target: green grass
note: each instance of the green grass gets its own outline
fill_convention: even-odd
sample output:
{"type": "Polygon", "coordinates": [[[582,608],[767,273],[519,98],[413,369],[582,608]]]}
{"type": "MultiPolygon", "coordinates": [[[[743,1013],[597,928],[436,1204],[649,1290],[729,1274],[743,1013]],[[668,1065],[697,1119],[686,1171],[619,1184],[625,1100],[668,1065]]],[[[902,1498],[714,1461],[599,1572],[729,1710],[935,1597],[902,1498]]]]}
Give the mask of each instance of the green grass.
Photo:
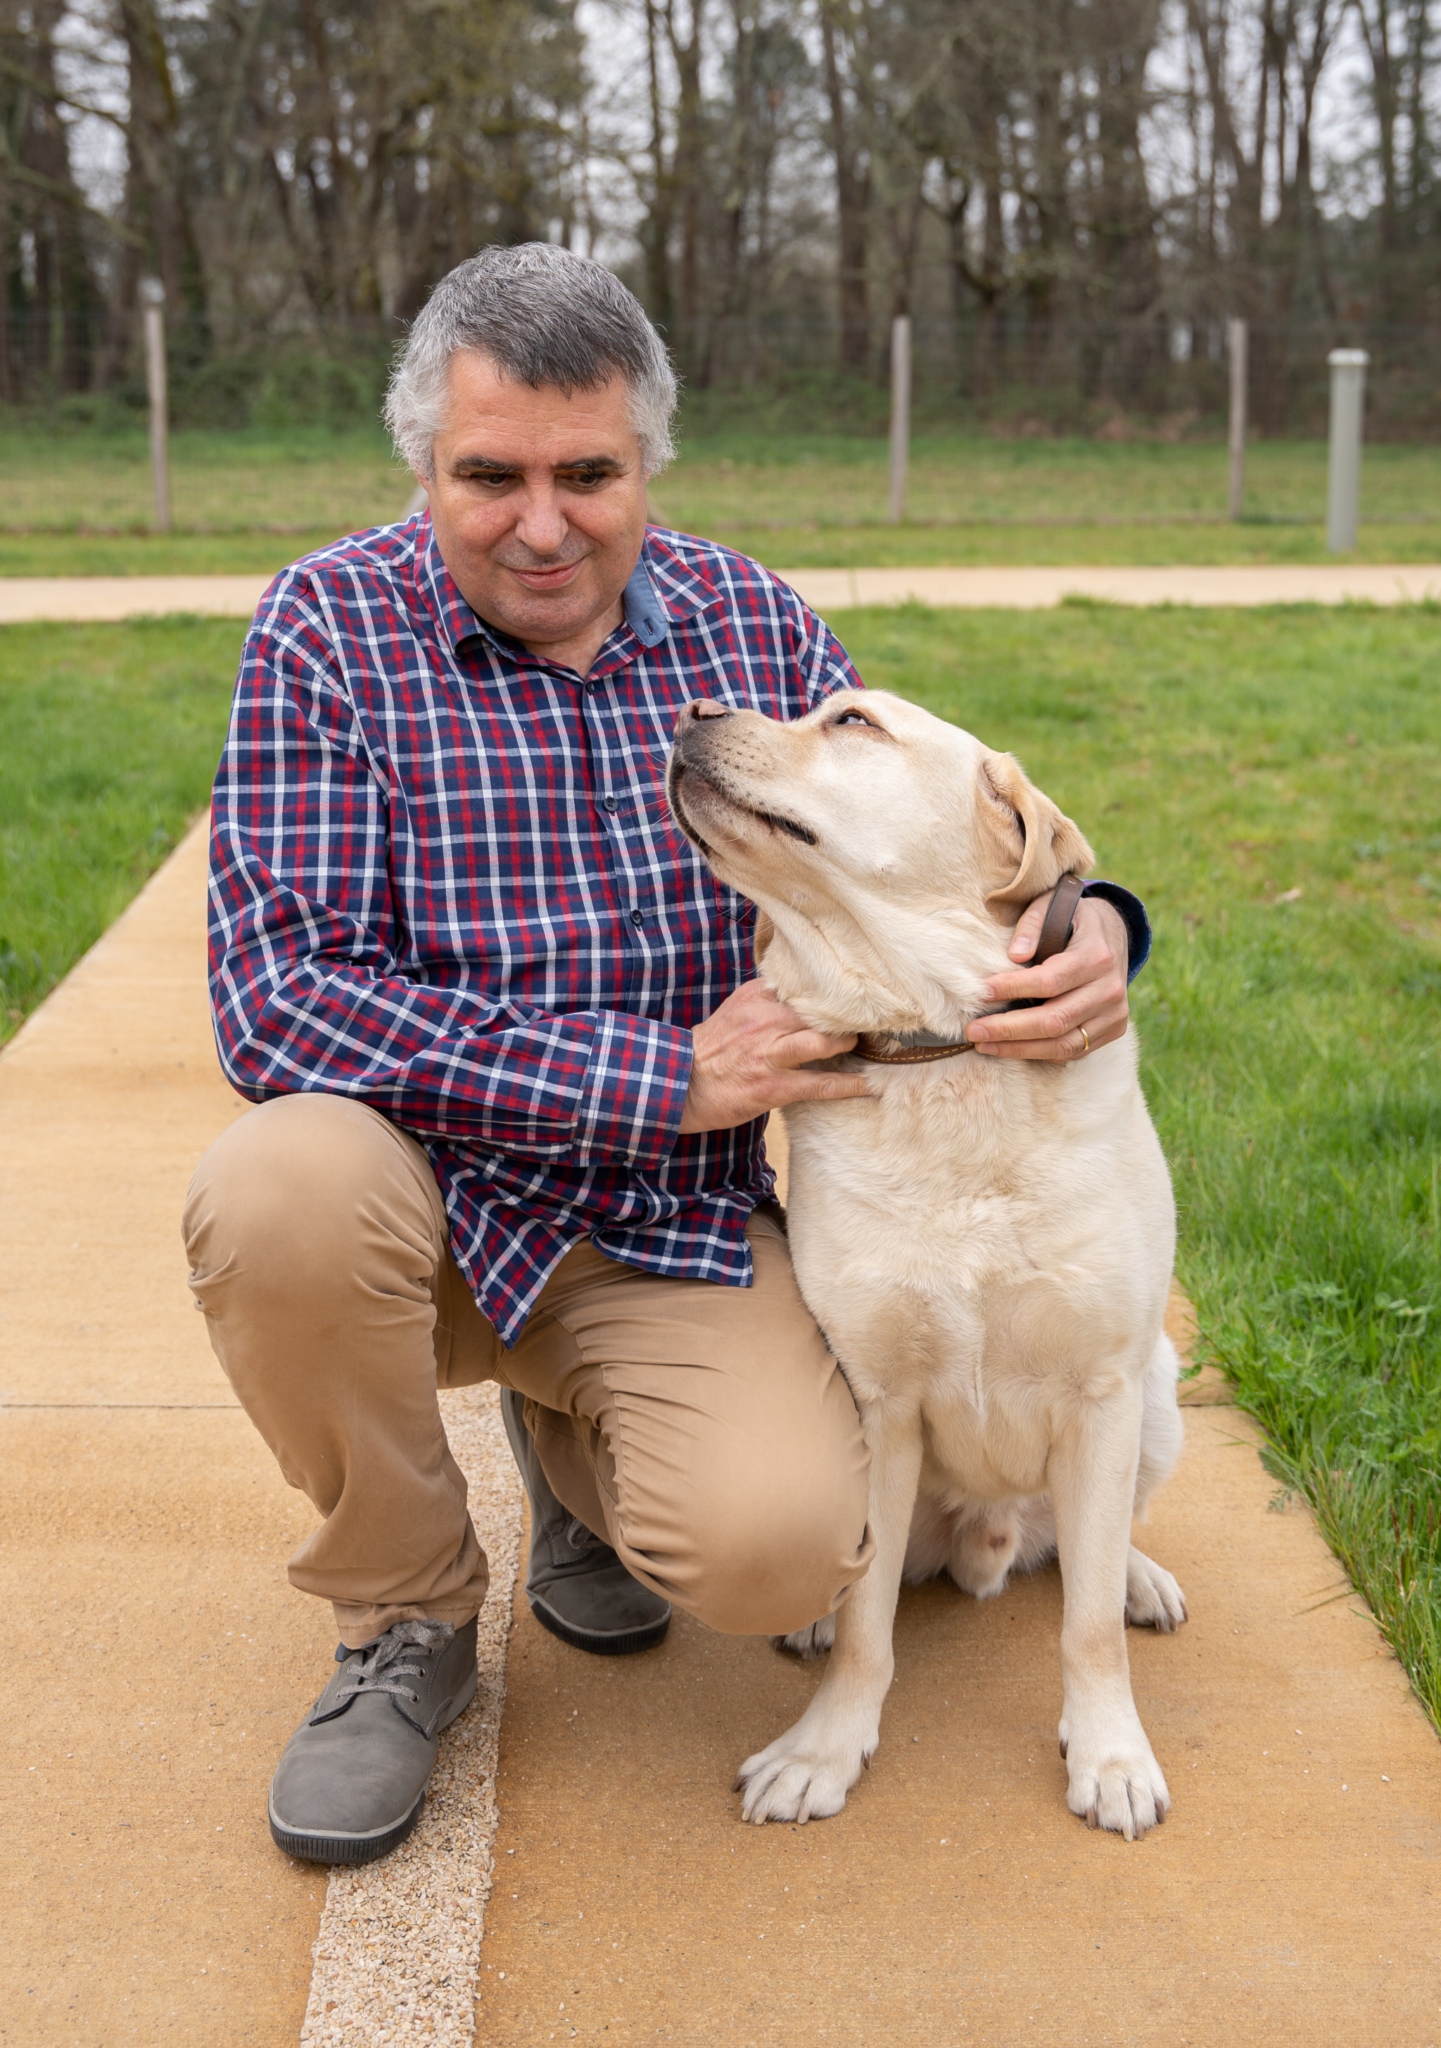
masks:
{"type": "MultiPolygon", "coordinates": [[[[682,437],[682,458],[654,487],[656,517],[683,530],[714,536],[776,567],[867,564],[1325,562],[1326,449],[1321,442],[1259,442],[1249,452],[1247,516],[1239,525],[1225,520],[1226,454],[1215,441],[1116,443],[1084,438],[1003,440],[982,434],[918,435],[913,445],[907,526],[887,525],[886,443],[875,436],[761,434],[735,429],[682,437]]],[[[412,487],[377,431],[264,433],[177,432],[171,450],[175,532],[152,535],[147,445],[139,434],[0,435],[0,575],[269,572],[338,534],[398,518],[412,487]]],[[[1441,560],[1441,448],[1384,444],[1367,449],[1363,469],[1364,524],[1354,560],[1441,560]]]]}
{"type": "Polygon", "coordinates": [[[117,916],[206,801],[220,747],[244,628],[240,623],[171,619],[112,627],[6,627],[0,634],[0,857],[0,1041],[10,1036],[22,1018],[117,916]]]}
{"type": "Polygon", "coordinates": [[[0,533],[0,577],[15,577],[240,574],[272,575],[299,557],[334,540],[341,529],[322,527],[303,532],[281,534],[261,531],[233,534],[11,534],[0,533]]]}
{"type": "Polygon", "coordinates": [[[1343,556],[1326,551],[1324,527],[1155,521],[1145,525],[874,526],[847,528],[727,529],[697,521],[674,522],[701,531],[778,570],[818,567],[1016,565],[1255,564],[1373,562],[1386,564],[1441,562],[1441,523],[1362,525],[1355,550],[1343,556]]]}
{"type": "MultiPolygon", "coordinates": [[[[1267,1434],[1274,1472],[1315,1506],[1322,1528],[1373,1607],[1432,1716],[1441,1721],[1441,1266],[1441,776],[1441,614],[1434,608],[1228,612],[1069,606],[1047,613],[929,612],[916,607],[842,614],[837,625],[869,681],[910,695],[1016,753],[1092,838],[1101,867],[1145,896],[1157,927],[1156,956],[1134,989],[1148,1091],[1174,1173],[1180,1220],[1179,1276],[1198,1308],[1204,1353],[1222,1364],[1267,1434]]],[[[113,628],[10,628],[0,631],[0,934],[10,1024],[100,932],[203,802],[223,730],[240,626],[168,620],[113,628]]]]}
{"type": "Polygon", "coordinates": [[[1180,1217],[1179,1276],[1197,1307],[1205,1355],[1222,1364],[1267,1434],[1273,1471],[1314,1505],[1323,1531],[1370,1602],[1432,1717],[1441,1724],[1441,852],[1441,616],[1435,611],[1142,612],[1086,607],[1045,614],[850,613],[838,623],[864,674],[1018,752],[1035,778],[1084,826],[1107,872],[1144,895],[1158,931],[1155,958],[1134,989],[1149,1096],[1173,1170],[1180,1217]]]}
{"type": "MultiPolygon", "coordinates": [[[[282,528],[285,534],[321,532],[327,537],[397,518],[415,485],[378,428],[339,433],[320,430],[176,431],[169,442],[173,526],[182,533],[246,534],[282,528]]],[[[61,538],[91,530],[123,536],[150,528],[153,508],[149,451],[144,433],[30,435],[11,431],[0,436],[0,531],[13,535],[48,533],[61,538]]],[[[0,573],[26,573],[9,568],[0,558],[0,573]]]]}
{"type": "MultiPolygon", "coordinates": [[[[1117,443],[1079,437],[1005,440],[983,435],[915,436],[911,449],[907,512],[916,523],[1085,523],[1141,525],[1154,520],[1223,520],[1227,501],[1227,454],[1221,442],[1117,443]]],[[[700,531],[814,525],[837,529],[884,524],[888,499],[887,443],[875,437],[747,436],[735,431],[720,438],[681,438],[681,460],[655,484],[658,501],[676,523],[700,531]]],[[[1266,520],[1325,521],[1327,453],[1324,442],[1258,442],[1248,451],[1246,516],[1266,520]]],[[[1418,519],[1441,524],[1441,447],[1378,445],[1364,451],[1363,502],[1368,520],[1390,522],[1418,519]]]]}

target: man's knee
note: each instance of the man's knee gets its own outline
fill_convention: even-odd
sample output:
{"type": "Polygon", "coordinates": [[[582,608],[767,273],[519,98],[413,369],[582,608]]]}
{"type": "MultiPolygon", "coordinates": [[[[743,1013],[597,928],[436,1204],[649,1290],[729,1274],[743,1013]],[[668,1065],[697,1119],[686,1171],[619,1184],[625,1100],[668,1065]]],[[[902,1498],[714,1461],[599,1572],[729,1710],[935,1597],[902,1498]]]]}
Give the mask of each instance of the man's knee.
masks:
{"type": "Polygon", "coordinates": [[[773,1483],[697,1491],[688,1517],[690,1565],[677,1575],[681,1603],[714,1630],[732,1634],[788,1634],[830,1613],[867,1568],[874,1550],[867,1527],[868,1489],[864,1458],[846,1454],[835,1461],[795,1456],[773,1483]]]}
{"type": "Polygon", "coordinates": [[[182,1225],[194,1287],[203,1302],[207,1290],[240,1281],[249,1296],[291,1292],[298,1283],[315,1290],[314,1300],[381,1250],[399,1245],[420,1272],[431,1271],[446,1235],[443,1204],[423,1153],[377,1113],[343,1097],[299,1093],[274,1099],[247,1113],[221,1135],[203,1157],[192,1180],[182,1225]]]}

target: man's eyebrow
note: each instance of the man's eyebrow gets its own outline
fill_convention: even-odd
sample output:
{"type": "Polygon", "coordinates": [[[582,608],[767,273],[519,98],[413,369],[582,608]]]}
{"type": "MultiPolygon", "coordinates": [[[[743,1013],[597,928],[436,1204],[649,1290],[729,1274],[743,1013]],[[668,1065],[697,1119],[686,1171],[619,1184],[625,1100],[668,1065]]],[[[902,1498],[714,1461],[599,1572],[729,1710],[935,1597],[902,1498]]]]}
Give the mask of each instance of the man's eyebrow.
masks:
{"type": "MultiPolygon", "coordinates": [[[[613,474],[622,474],[626,466],[621,459],[609,454],[579,456],[553,464],[555,470],[563,472],[585,471],[613,474]]],[[[523,468],[523,464],[509,464],[481,455],[460,455],[451,462],[453,471],[479,472],[495,475],[515,475],[523,468]]]]}

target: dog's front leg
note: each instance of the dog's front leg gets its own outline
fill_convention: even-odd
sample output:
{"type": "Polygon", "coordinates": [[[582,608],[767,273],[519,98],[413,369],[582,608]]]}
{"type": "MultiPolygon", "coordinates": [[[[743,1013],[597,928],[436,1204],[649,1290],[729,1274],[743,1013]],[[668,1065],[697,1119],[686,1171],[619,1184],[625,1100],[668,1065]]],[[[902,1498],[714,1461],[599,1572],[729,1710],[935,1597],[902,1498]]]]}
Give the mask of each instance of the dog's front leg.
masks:
{"type": "Polygon", "coordinates": [[[740,1767],[736,1787],[744,1793],[744,1818],[759,1823],[769,1820],[802,1821],[836,1814],[878,1744],[881,1707],[893,1676],[892,1629],[921,1464],[921,1418],[910,1404],[902,1411],[877,1402],[862,1417],[872,1456],[869,1515],[877,1551],[866,1576],[854,1586],[837,1613],[835,1643],[827,1672],[809,1709],[791,1729],[740,1767]]]}
{"type": "Polygon", "coordinates": [[[1061,1647],[1064,1697],[1060,1739],[1068,1770],[1068,1807],[1090,1823],[1135,1839],[1164,1819],[1171,1798],[1135,1707],[1131,1691],[1124,1624],[1131,1510],[1139,1443],[1139,1410],[1129,1388],[1105,1400],[1082,1400],[1053,1449],[1047,1470],[1065,1595],[1061,1647]]]}

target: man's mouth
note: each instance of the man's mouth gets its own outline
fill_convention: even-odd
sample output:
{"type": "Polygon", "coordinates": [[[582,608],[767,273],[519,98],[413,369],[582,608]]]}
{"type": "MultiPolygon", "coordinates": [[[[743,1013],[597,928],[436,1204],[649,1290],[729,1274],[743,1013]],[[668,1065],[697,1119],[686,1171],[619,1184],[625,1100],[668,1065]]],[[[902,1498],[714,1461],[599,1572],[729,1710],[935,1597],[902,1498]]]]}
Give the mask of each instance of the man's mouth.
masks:
{"type": "Polygon", "coordinates": [[[576,561],[557,565],[534,568],[511,568],[510,572],[528,588],[537,591],[546,591],[566,587],[577,575],[583,563],[584,557],[576,561]]]}

